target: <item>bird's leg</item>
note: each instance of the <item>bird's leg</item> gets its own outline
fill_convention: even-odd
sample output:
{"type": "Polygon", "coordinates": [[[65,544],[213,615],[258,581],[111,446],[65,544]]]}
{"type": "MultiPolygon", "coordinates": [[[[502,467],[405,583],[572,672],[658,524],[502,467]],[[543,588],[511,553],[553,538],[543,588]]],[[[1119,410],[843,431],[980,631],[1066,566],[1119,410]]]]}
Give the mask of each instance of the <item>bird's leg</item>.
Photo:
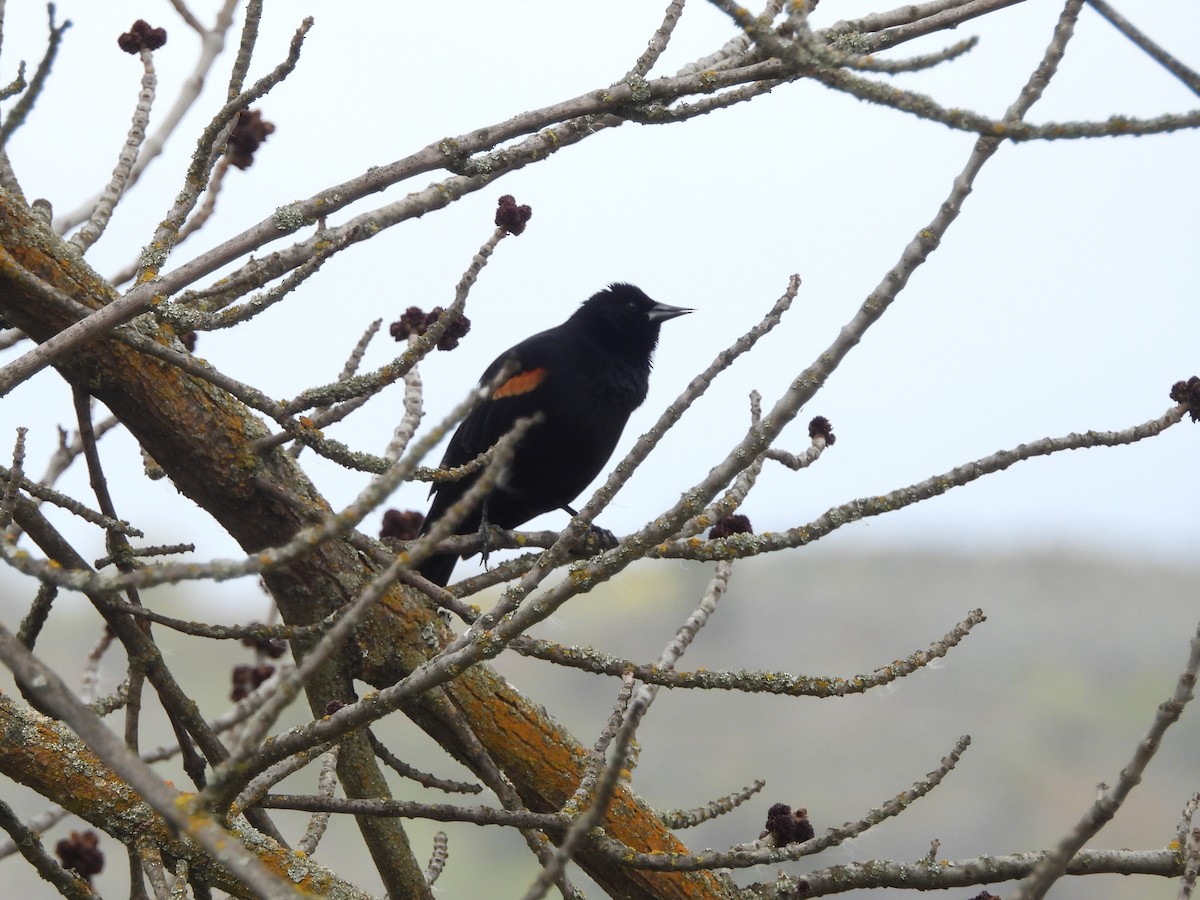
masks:
{"type": "MultiPolygon", "coordinates": [[[[589,533],[580,548],[589,553],[597,553],[612,549],[618,546],[619,542],[614,533],[607,529],[589,523],[589,533]]],[[[578,512],[568,505],[559,507],[573,518],[578,516],[578,512]]]]}
{"type": "Polygon", "coordinates": [[[490,554],[490,534],[491,528],[488,518],[488,501],[486,496],[481,505],[481,515],[478,533],[481,544],[481,559],[486,571],[490,554]]]}

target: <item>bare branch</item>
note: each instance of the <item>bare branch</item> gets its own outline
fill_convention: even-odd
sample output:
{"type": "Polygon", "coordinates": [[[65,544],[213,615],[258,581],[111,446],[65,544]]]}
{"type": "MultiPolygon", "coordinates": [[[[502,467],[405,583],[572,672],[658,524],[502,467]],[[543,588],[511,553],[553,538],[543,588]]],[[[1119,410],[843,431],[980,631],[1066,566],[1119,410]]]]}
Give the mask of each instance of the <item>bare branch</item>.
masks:
{"type": "MultiPolygon", "coordinates": [[[[142,173],[162,152],[167,140],[175,131],[187,113],[199,98],[215,60],[224,49],[226,33],[232,24],[238,0],[224,0],[212,29],[204,29],[182,4],[181,0],[170,0],[180,14],[191,27],[198,28],[201,34],[200,54],[188,78],[183,82],[179,94],[171,108],[164,114],[158,127],[145,141],[125,187],[126,192],[138,181],[142,173]]],[[[86,220],[100,198],[95,197],[53,223],[55,231],[62,234],[86,220]]]]}
{"type": "Polygon", "coordinates": [[[1087,0],[1088,4],[1107,20],[1132,42],[1186,85],[1194,93],[1200,96],[1200,74],[1183,63],[1138,29],[1105,0],[1087,0]]]}
{"type": "Polygon", "coordinates": [[[146,802],[162,817],[205,849],[213,859],[221,861],[240,881],[271,900],[287,900],[301,896],[291,884],[269,871],[258,858],[249,853],[238,839],[211,818],[181,801],[179,793],[156,775],[114,735],[95,715],[76,699],[55,673],[37,660],[4,629],[0,626],[0,658],[38,699],[45,708],[52,710],[146,802]]]}
{"type": "Polygon", "coordinates": [[[1072,433],[1056,438],[1045,438],[995,453],[883,495],[857,499],[830,509],[813,521],[786,531],[759,536],[741,534],[696,545],[685,542],[674,542],[654,548],[648,554],[671,558],[710,560],[745,556],[808,544],[854,521],[895,511],[965,485],[987,475],[1004,470],[1018,462],[1067,450],[1132,444],[1156,436],[1182,420],[1186,409],[1181,405],[1172,408],[1161,417],[1120,431],[1072,433]]]}
{"type": "MultiPolygon", "coordinates": [[[[164,220],[158,227],[143,255],[135,280],[138,284],[153,282],[177,241],[180,228],[206,189],[216,156],[236,121],[236,116],[286,78],[295,68],[305,38],[314,21],[309,17],[304,20],[294,35],[286,59],[252,86],[228,101],[207,126],[199,139],[196,152],[185,178],[185,185],[164,220]]],[[[125,299],[131,301],[133,316],[142,310],[131,300],[140,293],[136,287],[125,299]]]]}
{"type": "MultiPolygon", "coordinates": [[[[1028,853],[948,860],[931,867],[927,860],[910,863],[887,860],[865,860],[805,873],[806,890],[816,896],[858,888],[894,888],[908,890],[946,890],[1015,880],[1026,876],[1046,853],[1028,853]]],[[[1177,876],[1181,869],[1177,856],[1170,849],[1143,851],[1082,850],[1070,863],[1066,874],[1077,875],[1103,874],[1177,876]]],[[[752,897],[777,898],[781,890],[785,896],[796,891],[797,878],[785,876],[773,883],[754,886],[752,897]]]]}
{"type": "Polygon", "coordinates": [[[668,828],[679,829],[693,827],[728,813],[737,808],[762,791],[767,782],[756,780],[753,784],[733,793],[709,802],[705,806],[690,810],[665,810],[659,814],[668,828]]]}
{"type": "Polygon", "coordinates": [[[103,191],[88,221],[70,240],[71,245],[81,254],[99,239],[127,185],[141,145],[145,137],[145,130],[149,120],[150,109],[156,95],[157,79],[151,50],[144,48],[138,52],[144,70],[133,120],[110,181],[103,191]]]}
{"type": "Polygon", "coordinates": [[[751,849],[737,849],[727,852],[708,851],[694,854],[636,853],[609,838],[594,838],[607,854],[618,856],[627,866],[658,871],[685,871],[720,867],[745,868],[798,859],[818,853],[832,846],[837,846],[882,822],[898,815],[938,786],[955,766],[970,743],[970,736],[962,736],[935,769],[907,790],[887,800],[858,820],[829,830],[824,834],[799,844],[751,849]]]}
{"type": "Polygon", "coordinates": [[[21,823],[9,805],[0,799],[0,827],[9,834],[15,846],[37,871],[39,875],[68,900],[100,900],[100,896],[94,892],[88,883],[71,870],[64,869],[43,847],[39,833],[21,823]]]}
{"type": "Polygon", "coordinates": [[[1200,625],[1191,641],[1189,658],[1179,678],[1173,695],[1159,706],[1151,727],[1138,744],[1134,755],[1121,770],[1115,786],[1104,786],[1101,794],[1058,847],[1043,857],[1013,895],[1013,900],[1041,900],[1056,881],[1068,872],[1069,865],[1085,844],[1109,822],[1141,779],[1147,765],[1157,752],[1166,730],[1178,720],[1184,708],[1193,698],[1200,665],[1200,625]]]}
{"type": "MultiPolygon", "coordinates": [[[[73,23],[66,19],[60,27],[55,24],[55,7],[52,2],[48,5],[49,27],[49,38],[46,50],[24,95],[9,112],[0,128],[0,148],[4,147],[14,132],[24,123],[46,83],[61,44],[63,36],[73,23]]],[[[15,185],[4,185],[11,190],[15,185]]]]}
{"type": "Polygon", "coordinates": [[[648,42],[647,48],[635,63],[631,71],[627,74],[626,79],[633,77],[644,78],[652,69],[666,48],[682,15],[685,0],[670,0],[664,15],[663,21],[648,42]]]}

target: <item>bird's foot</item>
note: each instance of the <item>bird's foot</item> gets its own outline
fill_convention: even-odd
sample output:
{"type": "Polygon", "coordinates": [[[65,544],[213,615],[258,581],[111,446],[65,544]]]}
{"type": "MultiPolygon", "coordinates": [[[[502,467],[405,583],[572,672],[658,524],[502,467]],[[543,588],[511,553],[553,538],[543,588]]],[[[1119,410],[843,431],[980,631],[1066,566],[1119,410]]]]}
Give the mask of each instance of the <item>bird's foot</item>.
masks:
{"type": "Polygon", "coordinates": [[[593,555],[616,548],[619,544],[619,540],[612,531],[592,524],[582,542],[580,549],[589,555],[593,555]]]}
{"type": "Polygon", "coordinates": [[[499,537],[504,531],[497,526],[495,526],[485,520],[481,524],[478,531],[478,535],[481,549],[480,548],[481,561],[485,569],[487,569],[492,546],[499,543],[499,537]]]}

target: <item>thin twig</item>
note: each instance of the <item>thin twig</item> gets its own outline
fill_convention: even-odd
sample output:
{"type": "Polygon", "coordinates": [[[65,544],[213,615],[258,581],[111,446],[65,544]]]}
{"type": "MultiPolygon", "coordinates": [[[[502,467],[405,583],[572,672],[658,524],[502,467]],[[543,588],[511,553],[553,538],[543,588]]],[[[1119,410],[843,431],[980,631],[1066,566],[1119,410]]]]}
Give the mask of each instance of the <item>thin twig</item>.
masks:
{"type": "Polygon", "coordinates": [[[978,625],[987,620],[981,609],[972,611],[949,632],[926,648],[889,662],[869,672],[847,676],[817,675],[798,675],[783,671],[737,670],[666,671],[654,664],[640,663],[606,654],[587,646],[565,646],[545,640],[523,636],[512,641],[509,647],[520,654],[594,674],[621,677],[629,673],[640,681],[673,689],[734,690],[747,694],[758,693],[823,698],[848,696],[891,684],[947,655],[978,625]]]}
{"type": "Polygon", "coordinates": [[[1186,413],[1184,406],[1174,406],[1161,417],[1119,431],[1075,433],[1028,442],[961,465],[918,482],[883,494],[859,498],[829,509],[820,516],[807,523],[787,530],[760,535],[738,534],[699,544],[672,541],[647,550],[650,556],[704,560],[742,557],[807,545],[846,525],[859,520],[892,512],[939,495],[1010,467],[1018,462],[1075,449],[1122,446],[1155,437],[1181,421],[1186,413]]]}
{"type": "Polygon", "coordinates": [[[623,865],[656,871],[694,871],[725,867],[747,868],[799,859],[842,844],[886,820],[898,816],[917,800],[927,795],[942,782],[955,767],[971,741],[969,736],[962,736],[938,766],[910,788],[891,797],[854,822],[849,822],[802,843],[775,847],[764,847],[752,850],[738,849],[729,852],[709,851],[692,854],[660,852],[656,853],[638,852],[608,837],[599,836],[593,837],[594,845],[611,858],[621,860],[623,865]]]}
{"type": "Polygon", "coordinates": [[[69,900],[100,900],[100,896],[94,892],[88,883],[74,872],[63,868],[43,847],[40,833],[22,823],[7,803],[0,799],[0,828],[9,834],[15,846],[43,879],[52,885],[61,895],[69,900]]]}
{"type": "Polygon", "coordinates": [[[461,518],[487,495],[509,462],[519,440],[533,423],[533,419],[521,419],[497,444],[493,463],[469,489],[460,503],[455,505],[405,557],[381,572],[308,652],[293,674],[282,681],[273,694],[249,723],[237,746],[226,761],[214,771],[204,799],[220,809],[231,799],[259,746],[270,727],[313,675],[348,639],[367,613],[396,582],[401,572],[416,566],[432,553],[441,537],[455,528],[461,518]]]}
{"type": "Polygon", "coordinates": [[[1184,64],[1141,31],[1104,0],[1087,0],[1088,4],[1132,42],[1187,86],[1194,93],[1200,96],[1200,74],[1184,64]]]}
{"type": "MultiPolygon", "coordinates": [[[[180,88],[180,92],[172,106],[163,116],[156,130],[146,140],[126,183],[126,191],[133,187],[150,163],[161,154],[166,142],[198,99],[214,63],[224,49],[226,33],[232,24],[239,0],[224,0],[212,29],[202,29],[200,52],[192,71],[180,88]]],[[[85,220],[100,198],[94,197],[54,222],[54,230],[61,235],[85,220]]],[[[199,23],[182,8],[178,0],[172,0],[187,22],[195,28],[199,23]]]]}
{"type": "Polygon", "coordinates": [[[431,857],[425,872],[426,883],[432,887],[444,869],[449,857],[448,842],[448,835],[442,831],[437,831],[434,836],[431,857]]]}
{"type": "Polygon", "coordinates": [[[74,697],[55,672],[36,659],[0,625],[0,656],[16,677],[24,683],[43,707],[54,712],[101,759],[153,809],[182,833],[198,844],[215,860],[219,861],[242,882],[267,900],[294,900],[299,894],[289,883],[267,869],[259,859],[214,819],[204,815],[182,799],[178,791],[165,782],[144,763],[97,717],[74,697]]]}
{"type": "MultiPolygon", "coordinates": [[[[197,143],[197,149],[185,178],[185,184],[172,207],[156,230],[140,263],[135,280],[136,284],[152,282],[161,269],[174,246],[180,229],[207,187],[211,171],[216,161],[216,150],[223,146],[238,114],[286,78],[295,69],[305,37],[312,26],[314,20],[310,17],[304,20],[293,36],[286,59],[252,86],[228,101],[204,129],[197,143]]],[[[130,301],[138,312],[145,301],[135,287],[124,299],[130,301]]]]}
{"type": "Polygon", "coordinates": [[[1151,726],[1139,743],[1130,761],[1121,769],[1115,785],[1105,789],[1054,851],[1045,856],[1012,895],[1012,900],[1041,900],[1055,882],[1065,874],[1072,859],[1112,818],[1141,780],[1146,767],[1157,752],[1166,730],[1178,720],[1188,702],[1192,701],[1200,665],[1200,625],[1191,640],[1189,657],[1172,696],[1159,706],[1151,726]]]}
{"type": "Polygon", "coordinates": [[[156,95],[157,81],[152,50],[143,48],[138,53],[143,66],[141,88],[130,128],[109,182],[102,192],[87,222],[70,240],[70,244],[80,253],[84,253],[99,239],[106,227],[116,206],[125,190],[145,136],[151,108],[156,95]]]}
{"type": "Polygon", "coordinates": [[[46,50],[33,76],[25,93],[9,112],[0,128],[0,148],[4,147],[11,136],[24,122],[39,96],[47,81],[65,33],[72,25],[71,20],[65,20],[61,26],[55,25],[55,5],[51,3],[47,6],[49,19],[49,38],[46,50]]]}
{"type": "Polygon", "coordinates": [[[664,13],[663,20],[648,42],[647,47],[626,76],[626,80],[633,77],[644,78],[652,69],[666,49],[682,15],[685,0],[670,0],[664,13]]]}
{"type": "MultiPolygon", "coordinates": [[[[297,850],[309,856],[314,854],[326,830],[330,817],[330,813],[320,812],[312,814],[303,836],[297,846],[297,850]]],[[[339,753],[339,747],[335,745],[324,755],[318,779],[318,797],[333,797],[337,784],[337,774],[336,769],[339,753]]]]}

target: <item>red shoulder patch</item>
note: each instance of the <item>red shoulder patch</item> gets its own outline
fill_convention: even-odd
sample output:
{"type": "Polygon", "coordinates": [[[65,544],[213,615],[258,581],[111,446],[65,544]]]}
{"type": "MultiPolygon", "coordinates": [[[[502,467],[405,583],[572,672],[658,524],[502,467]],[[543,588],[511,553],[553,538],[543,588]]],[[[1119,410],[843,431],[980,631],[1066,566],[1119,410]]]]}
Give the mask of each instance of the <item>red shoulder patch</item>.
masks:
{"type": "Polygon", "coordinates": [[[492,399],[517,396],[527,393],[535,388],[544,380],[548,373],[548,369],[543,367],[520,372],[512,376],[496,388],[492,395],[492,399]]]}

